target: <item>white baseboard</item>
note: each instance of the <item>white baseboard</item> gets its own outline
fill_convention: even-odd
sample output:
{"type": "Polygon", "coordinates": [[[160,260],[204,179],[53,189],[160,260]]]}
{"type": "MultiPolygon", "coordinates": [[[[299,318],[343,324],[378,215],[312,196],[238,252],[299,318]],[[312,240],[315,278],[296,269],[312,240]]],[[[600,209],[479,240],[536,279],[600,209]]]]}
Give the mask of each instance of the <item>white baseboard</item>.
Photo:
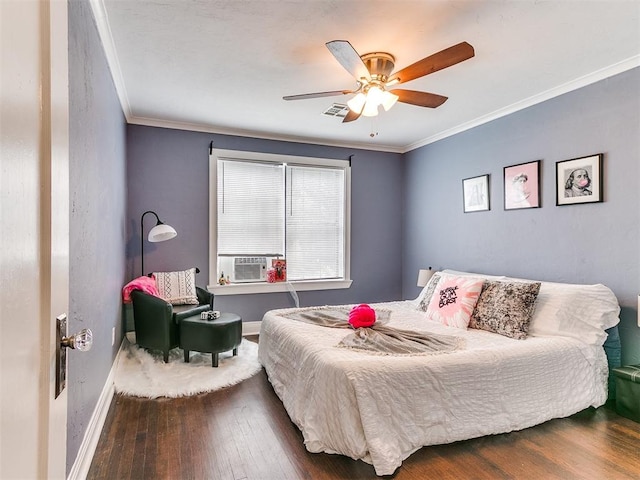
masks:
{"type": "Polygon", "coordinates": [[[243,329],[242,330],[242,334],[243,336],[254,335],[258,335],[260,331],[261,321],[253,321],[251,322],[243,322],[242,325],[243,329]]]}
{"type": "Polygon", "coordinates": [[[112,400],[114,395],[114,381],[115,369],[123,349],[123,343],[120,348],[113,364],[86,430],[85,434],[74,463],[66,480],[83,480],[87,477],[95,452],[106,418],[112,400]]]}

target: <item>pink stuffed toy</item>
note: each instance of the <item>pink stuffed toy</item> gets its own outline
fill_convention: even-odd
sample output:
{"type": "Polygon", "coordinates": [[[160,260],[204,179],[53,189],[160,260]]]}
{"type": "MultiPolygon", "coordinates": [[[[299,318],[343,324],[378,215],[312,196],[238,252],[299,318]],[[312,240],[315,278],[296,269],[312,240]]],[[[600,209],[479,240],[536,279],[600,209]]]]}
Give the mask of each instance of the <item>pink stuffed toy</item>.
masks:
{"type": "Polygon", "coordinates": [[[355,307],[350,311],[348,323],[355,329],[360,328],[367,327],[371,327],[375,323],[376,319],[376,315],[375,310],[366,304],[362,304],[355,307]]]}

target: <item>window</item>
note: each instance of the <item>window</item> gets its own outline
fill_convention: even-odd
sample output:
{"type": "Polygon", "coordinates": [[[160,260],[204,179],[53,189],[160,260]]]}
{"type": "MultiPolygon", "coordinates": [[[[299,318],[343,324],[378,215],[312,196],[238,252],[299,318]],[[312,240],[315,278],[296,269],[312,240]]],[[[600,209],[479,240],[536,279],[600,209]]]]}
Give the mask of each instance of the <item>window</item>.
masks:
{"type": "Polygon", "coordinates": [[[220,150],[213,150],[211,157],[211,272],[216,274],[216,278],[228,277],[233,284],[220,288],[214,288],[217,294],[247,293],[286,290],[282,284],[267,284],[265,272],[275,259],[286,258],[287,280],[295,283],[295,289],[347,288],[350,284],[348,255],[349,249],[349,202],[350,170],[348,161],[220,150]]]}

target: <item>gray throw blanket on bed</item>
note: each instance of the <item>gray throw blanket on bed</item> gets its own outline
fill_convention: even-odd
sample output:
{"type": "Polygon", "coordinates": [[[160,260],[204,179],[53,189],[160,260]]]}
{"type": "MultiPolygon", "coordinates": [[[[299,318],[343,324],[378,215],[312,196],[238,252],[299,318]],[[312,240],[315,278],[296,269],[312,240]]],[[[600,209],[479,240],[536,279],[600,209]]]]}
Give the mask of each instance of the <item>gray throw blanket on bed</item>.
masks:
{"type": "Polygon", "coordinates": [[[303,322],[331,328],[341,328],[354,330],[339,342],[338,347],[351,348],[386,355],[425,355],[451,352],[462,348],[463,344],[462,339],[452,336],[415,332],[393,328],[385,325],[389,320],[391,312],[387,310],[375,309],[376,315],[376,321],[372,327],[353,329],[348,322],[349,309],[332,307],[316,307],[282,314],[283,317],[303,322]]]}

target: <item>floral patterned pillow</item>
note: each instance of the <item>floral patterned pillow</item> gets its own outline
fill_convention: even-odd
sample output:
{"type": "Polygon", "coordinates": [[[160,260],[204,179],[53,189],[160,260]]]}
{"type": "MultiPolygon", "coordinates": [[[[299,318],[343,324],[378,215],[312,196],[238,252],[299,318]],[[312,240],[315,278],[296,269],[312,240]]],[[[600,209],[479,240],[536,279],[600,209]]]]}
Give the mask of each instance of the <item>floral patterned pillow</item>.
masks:
{"type": "Polygon", "coordinates": [[[541,284],[540,282],[527,283],[521,282],[505,282],[486,280],[476,306],[469,323],[469,328],[485,330],[516,339],[523,339],[527,337],[529,326],[534,309],[536,300],[541,284]]]}
{"type": "Polygon", "coordinates": [[[426,312],[438,282],[440,278],[441,273],[434,273],[429,282],[424,288],[421,294],[421,299],[418,305],[417,309],[426,312]]]}
{"type": "Polygon", "coordinates": [[[470,317],[478,300],[484,281],[483,279],[445,275],[443,274],[437,284],[427,308],[427,317],[431,320],[439,322],[449,326],[466,329],[469,323],[470,317]]]}

